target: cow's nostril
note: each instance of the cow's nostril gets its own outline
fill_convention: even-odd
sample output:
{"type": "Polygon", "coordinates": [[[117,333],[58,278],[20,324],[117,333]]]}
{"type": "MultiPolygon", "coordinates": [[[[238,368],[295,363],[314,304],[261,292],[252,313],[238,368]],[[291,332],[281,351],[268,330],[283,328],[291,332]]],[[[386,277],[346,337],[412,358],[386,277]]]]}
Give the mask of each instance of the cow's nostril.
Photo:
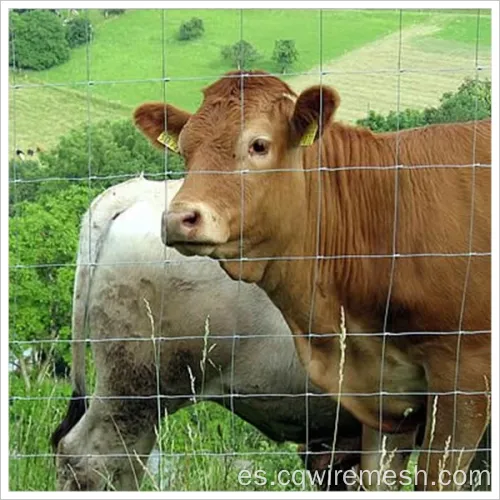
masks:
{"type": "Polygon", "coordinates": [[[184,226],[193,227],[199,224],[199,223],[201,219],[201,215],[199,211],[193,211],[188,213],[183,216],[181,222],[184,226]]]}

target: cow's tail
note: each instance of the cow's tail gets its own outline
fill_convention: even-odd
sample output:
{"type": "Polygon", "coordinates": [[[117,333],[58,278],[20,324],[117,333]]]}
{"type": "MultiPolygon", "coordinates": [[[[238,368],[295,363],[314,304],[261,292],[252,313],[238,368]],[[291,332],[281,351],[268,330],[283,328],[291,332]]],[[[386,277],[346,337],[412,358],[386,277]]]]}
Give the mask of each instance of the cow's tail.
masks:
{"type": "Polygon", "coordinates": [[[73,300],[72,331],[72,365],[71,369],[72,383],[72,393],[67,412],[64,418],[52,435],[51,442],[54,453],[57,451],[58,445],[61,440],[78,422],[86,412],[86,387],[85,341],[88,293],[90,288],[90,269],[88,265],[82,265],[81,258],[81,254],[79,253],[74,285],[73,300]]]}

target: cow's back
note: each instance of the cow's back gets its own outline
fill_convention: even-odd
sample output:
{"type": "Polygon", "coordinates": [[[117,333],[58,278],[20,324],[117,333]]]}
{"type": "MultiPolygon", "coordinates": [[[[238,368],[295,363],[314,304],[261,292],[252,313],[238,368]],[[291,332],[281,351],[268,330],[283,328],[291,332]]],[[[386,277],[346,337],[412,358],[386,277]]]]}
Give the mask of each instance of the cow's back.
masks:
{"type": "MultiPolygon", "coordinates": [[[[306,413],[304,391],[319,393],[318,389],[306,382],[305,372],[297,357],[292,338],[280,312],[258,286],[230,280],[218,264],[209,258],[186,257],[161,243],[159,222],[165,203],[160,195],[158,202],[153,199],[135,203],[114,220],[102,245],[89,299],[89,316],[92,339],[115,339],[114,343],[96,343],[94,349],[101,376],[113,377],[106,369],[104,357],[116,364],[124,363],[124,358],[133,359],[134,365],[147,364],[151,371],[156,363],[151,336],[162,337],[159,360],[162,394],[185,396],[178,401],[169,400],[169,413],[189,402],[188,396],[192,391],[188,365],[197,383],[205,377],[204,394],[216,396],[226,395],[224,399],[217,399],[275,439],[302,441],[306,436],[304,421],[306,413]],[[227,395],[232,393],[251,394],[260,393],[262,397],[230,399],[227,395]],[[206,377],[199,371],[204,349],[210,351],[206,358],[206,377]],[[281,395],[297,395],[297,400],[281,395]]],[[[311,409],[317,416],[311,424],[311,436],[319,438],[332,432],[335,403],[328,398],[315,397],[308,401],[311,409]]],[[[341,412],[339,424],[345,433],[357,432],[357,426],[347,413],[341,412]]],[[[168,189],[179,189],[175,184],[168,189]]],[[[156,377],[150,378],[156,385],[156,377]]]]}
{"type": "Polygon", "coordinates": [[[335,233],[340,242],[333,253],[373,256],[357,260],[335,263],[341,300],[360,323],[372,323],[373,328],[380,329],[385,318],[387,331],[427,331],[490,330],[491,176],[491,121],[484,120],[478,122],[439,125],[387,134],[378,134],[356,129],[343,129],[353,150],[358,148],[360,164],[375,167],[363,169],[341,169],[336,177],[343,180],[342,192],[334,191],[326,195],[333,200],[343,200],[337,211],[325,223],[348,221],[348,229],[337,222],[344,229],[335,233]],[[391,306],[386,317],[386,303],[390,292],[391,306]],[[356,238],[345,238],[343,234],[356,234],[356,238]]]}
{"type": "Polygon", "coordinates": [[[398,183],[396,234],[396,253],[404,256],[396,263],[394,290],[396,298],[403,309],[410,310],[412,304],[420,314],[421,320],[416,319],[410,330],[435,331],[490,330],[491,231],[491,121],[485,121],[431,126],[414,133],[408,141],[402,136],[401,164],[406,167],[399,172],[398,183]]]}

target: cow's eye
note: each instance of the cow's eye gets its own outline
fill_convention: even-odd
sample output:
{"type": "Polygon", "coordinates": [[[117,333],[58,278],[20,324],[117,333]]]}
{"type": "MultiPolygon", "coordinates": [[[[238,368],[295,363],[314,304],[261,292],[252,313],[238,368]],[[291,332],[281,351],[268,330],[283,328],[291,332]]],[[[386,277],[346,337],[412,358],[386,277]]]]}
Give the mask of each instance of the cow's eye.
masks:
{"type": "Polygon", "coordinates": [[[251,155],[258,155],[262,156],[267,154],[269,149],[269,142],[263,139],[257,139],[252,142],[249,151],[251,155]]]}

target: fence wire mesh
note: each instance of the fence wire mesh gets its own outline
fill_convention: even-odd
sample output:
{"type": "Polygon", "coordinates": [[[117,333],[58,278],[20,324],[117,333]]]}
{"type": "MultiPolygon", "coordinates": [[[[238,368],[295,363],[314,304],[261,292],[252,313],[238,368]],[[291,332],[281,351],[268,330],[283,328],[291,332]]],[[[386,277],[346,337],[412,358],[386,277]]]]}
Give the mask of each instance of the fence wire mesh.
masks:
{"type": "MultiPolygon", "coordinates": [[[[460,372],[465,342],[491,334],[489,329],[466,328],[468,290],[475,263],[491,258],[491,251],[477,251],[474,212],[478,172],[489,172],[492,166],[476,158],[477,127],[473,127],[472,154],[463,164],[432,162],[408,164],[400,159],[402,131],[445,104],[465,81],[475,90],[468,96],[468,115],[446,116],[444,122],[482,119],[481,82],[491,78],[490,11],[484,10],[209,10],[127,10],[123,12],[63,9],[50,13],[66,26],[82,23],[85,41],[71,52],[69,61],[55,69],[29,70],[23,31],[34,11],[10,11],[10,249],[10,483],[15,490],[50,490],[56,488],[56,472],[49,437],[64,416],[71,392],[68,376],[70,368],[74,389],[91,382],[86,394],[74,394],[73,403],[84,400],[87,411],[61,442],[58,461],[70,470],[60,483],[67,488],[214,490],[314,490],[322,480],[279,483],[277,470],[304,471],[296,445],[300,445],[309,472],[368,464],[364,456],[374,457],[380,469],[414,466],[417,453],[438,454],[443,461],[475,451],[488,468],[491,449],[488,432],[470,447],[457,438],[460,410],[477,396],[492,397],[488,379],[482,389],[461,389],[460,372]],[[194,256],[187,258],[160,242],[160,222],[182,182],[178,156],[165,149],[161,154],[132,130],[133,110],[143,102],[179,103],[193,113],[200,104],[201,89],[221,78],[240,79],[238,134],[247,133],[246,80],[263,77],[246,71],[261,66],[299,92],[313,85],[336,87],[343,99],[337,115],[348,124],[365,119],[365,126],[390,125],[395,135],[394,164],[328,165],[323,161],[323,98],[320,102],[317,158],[312,165],[229,170],[216,163],[188,171],[192,179],[239,179],[238,256],[219,258],[222,264],[238,266],[233,282],[214,260],[194,256]],[[353,327],[348,304],[341,324],[317,331],[317,293],[308,294],[307,330],[293,334],[262,291],[244,281],[247,264],[313,262],[312,289],[324,287],[323,266],[343,262],[370,262],[374,260],[390,270],[377,328],[353,327]],[[248,217],[254,216],[249,199],[249,179],[285,173],[319,178],[313,254],[248,255],[245,246],[248,217]],[[429,171],[470,171],[469,219],[465,249],[448,244],[448,250],[407,251],[399,240],[402,174],[429,171]],[[322,176],[341,172],[394,174],[392,218],[386,248],[373,253],[333,252],[324,246],[322,222],[328,215],[322,176]],[[443,332],[432,328],[392,331],[396,269],[402,262],[417,267],[430,259],[464,261],[458,325],[443,332]],[[392,346],[426,337],[456,339],[451,391],[387,383],[387,377],[404,377],[386,367],[395,360],[392,346]],[[399,397],[427,403],[427,413],[435,411],[431,433],[435,431],[437,404],[448,395],[453,398],[452,430],[444,449],[415,443],[415,430],[395,445],[384,426],[386,404],[399,397]],[[319,390],[302,367],[293,343],[307,335],[309,351],[329,339],[342,345],[338,386],[319,390]],[[377,390],[349,390],[343,367],[351,361],[350,341],[379,338],[380,353],[372,359],[378,375],[377,390]],[[361,424],[341,408],[344,398],[378,402],[375,442],[367,446],[361,424]],[[281,41],[294,41],[300,56],[280,72],[278,55],[272,63],[270,46],[281,41]],[[178,40],[179,26],[191,18],[201,20],[205,29],[193,40],[178,40]],[[236,59],[221,61],[220,50],[235,41],[236,59]],[[241,74],[223,75],[236,61],[241,74]],[[254,481],[259,469],[268,474],[266,482],[254,481]],[[248,471],[247,484],[241,483],[241,471],[248,471]],[[88,365],[82,381],[81,362],[88,365]],[[112,125],[119,118],[128,125],[112,125]]],[[[163,124],[169,120],[170,108],[163,107],[163,124]]],[[[416,369],[403,363],[402,371],[416,369]]]]}

